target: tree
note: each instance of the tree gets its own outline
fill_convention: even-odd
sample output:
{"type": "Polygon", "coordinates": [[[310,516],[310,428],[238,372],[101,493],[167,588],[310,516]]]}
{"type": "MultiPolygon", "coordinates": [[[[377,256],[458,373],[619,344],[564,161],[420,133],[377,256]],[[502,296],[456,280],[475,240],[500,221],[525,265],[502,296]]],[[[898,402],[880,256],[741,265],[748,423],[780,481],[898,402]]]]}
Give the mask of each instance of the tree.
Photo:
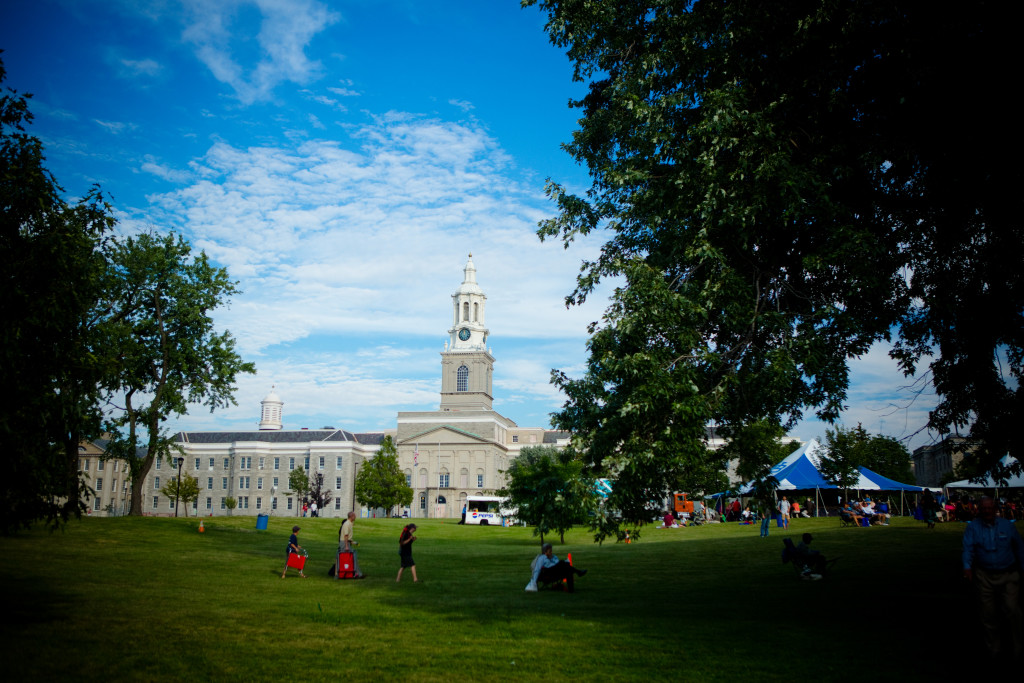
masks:
{"type": "Polygon", "coordinates": [[[1024,278],[1019,267],[1024,229],[1013,201],[1021,170],[1004,162],[1016,153],[991,139],[992,132],[1015,129],[999,64],[1014,63],[1011,26],[1000,3],[980,1],[951,12],[935,4],[881,0],[836,3],[802,0],[771,5],[741,0],[663,0],[655,2],[523,0],[547,11],[550,41],[567,50],[577,80],[588,83],[578,128],[565,149],[591,172],[592,184],[583,196],[548,182],[559,215],[540,224],[540,237],[571,241],[600,230],[608,236],[597,259],[584,263],[568,305],[583,302],[602,278],[622,279],[601,322],[592,325],[586,374],[580,379],[555,371],[552,380],[568,397],[554,424],[572,431],[590,469],[635,472],[636,498],[665,484],[661,472],[678,470],[705,459],[703,426],[714,419],[728,438],[742,441],[741,468],[762,477],[769,469],[761,435],[765,424],[789,428],[810,408],[828,422],[838,418],[848,394],[848,361],[865,353],[874,342],[894,339],[893,355],[905,372],[931,380],[940,398],[928,424],[940,432],[968,426],[975,442],[985,441],[987,461],[1024,449],[1014,434],[1014,417],[1024,409],[1024,324],[1024,278]],[[965,107],[950,107],[950,83],[964,84],[965,107]]]}
{"type": "Polygon", "coordinates": [[[355,479],[355,495],[360,504],[371,509],[391,510],[397,507],[410,505],[413,497],[413,490],[406,483],[405,477],[399,468],[397,451],[390,435],[386,435],[383,440],[377,453],[370,459],[364,462],[355,479]]]}
{"type": "Polygon", "coordinates": [[[308,482],[308,491],[311,501],[317,504],[318,510],[322,511],[333,498],[333,494],[324,486],[324,475],[320,472],[316,472],[311,475],[308,482]]]}
{"type": "Polygon", "coordinates": [[[301,515],[302,504],[309,492],[310,488],[310,480],[304,469],[300,466],[289,473],[289,488],[298,494],[297,498],[298,502],[296,509],[297,516],[301,515]]]}
{"type": "Polygon", "coordinates": [[[235,380],[240,373],[255,373],[254,364],[241,361],[229,332],[217,333],[210,313],[238,291],[225,270],[213,266],[204,252],[192,256],[191,247],[181,236],[142,234],[114,241],[107,253],[108,267],[104,283],[108,310],[103,326],[104,346],[114,354],[116,373],[104,380],[110,403],[116,410],[109,423],[114,436],[107,450],[109,456],[120,458],[129,464],[132,482],[131,515],[142,515],[143,482],[156,457],[169,457],[173,438],[164,432],[163,425],[170,416],[183,415],[191,404],[202,404],[214,410],[234,403],[235,380]],[[145,446],[142,457],[136,457],[142,442],[145,446]]]}
{"type": "Polygon", "coordinates": [[[825,453],[819,462],[819,469],[823,477],[832,484],[846,490],[855,486],[859,480],[859,468],[866,460],[868,434],[859,424],[855,429],[845,429],[839,426],[834,430],[826,430],[824,449],[825,453]]]}
{"type": "Polygon", "coordinates": [[[198,480],[194,477],[187,473],[181,475],[180,486],[176,477],[169,480],[160,490],[162,495],[185,506],[185,516],[187,516],[188,505],[198,500],[201,491],[198,480]]]}
{"type": "Polygon", "coordinates": [[[901,483],[911,483],[914,478],[912,466],[912,457],[904,443],[888,436],[876,434],[870,437],[866,450],[866,455],[864,466],[876,473],[901,483]]]}
{"type": "Polygon", "coordinates": [[[516,517],[535,528],[534,533],[540,535],[540,540],[543,545],[545,532],[556,531],[564,544],[564,533],[575,525],[586,520],[588,513],[596,511],[595,481],[584,473],[583,462],[575,457],[571,449],[558,450],[550,447],[524,447],[505,472],[507,479],[506,486],[497,494],[507,499],[508,507],[517,508],[516,517]]]}
{"type": "MultiPolygon", "coordinates": [[[[32,120],[27,96],[6,88],[0,91],[0,257],[3,278],[0,293],[0,381],[6,394],[0,414],[0,450],[4,455],[5,475],[0,482],[0,532],[7,534],[41,519],[53,528],[82,513],[88,489],[78,470],[78,444],[99,436],[101,423],[99,382],[107,368],[96,351],[93,314],[101,294],[99,283],[103,269],[102,247],[104,236],[115,224],[110,208],[96,187],[80,201],[71,205],[62,198],[63,191],[45,167],[42,143],[24,131],[32,120]]],[[[7,74],[0,60],[0,86],[7,74]]]]}

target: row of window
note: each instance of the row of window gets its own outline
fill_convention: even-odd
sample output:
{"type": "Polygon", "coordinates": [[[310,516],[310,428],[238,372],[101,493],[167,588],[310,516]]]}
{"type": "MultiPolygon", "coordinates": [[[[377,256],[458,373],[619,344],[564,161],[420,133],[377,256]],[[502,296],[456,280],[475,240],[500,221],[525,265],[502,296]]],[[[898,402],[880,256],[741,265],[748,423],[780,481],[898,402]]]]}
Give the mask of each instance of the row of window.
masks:
{"type": "MultiPolygon", "coordinates": [[[[302,466],[306,471],[310,471],[311,457],[307,455],[303,458],[287,457],[287,467],[289,471],[296,469],[297,461],[302,460],[302,466]]],[[[238,470],[254,470],[254,456],[237,456],[238,470]]],[[[273,462],[273,470],[282,470],[283,457],[277,456],[272,458],[273,462]]],[[[266,468],[268,457],[257,457],[255,463],[261,471],[266,468]]],[[[327,456],[318,456],[317,460],[318,470],[326,469],[327,456]]],[[[200,470],[202,466],[202,458],[196,456],[193,460],[194,470],[200,470]]],[[[335,456],[335,469],[341,469],[343,465],[343,456],[335,456]]],[[[230,469],[230,457],[223,457],[223,469],[230,469]]],[[[208,457],[208,467],[212,470],[215,466],[216,458],[208,457]]],[[[155,466],[157,470],[161,469],[161,460],[157,459],[155,466]]]]}
{"type": "MultiPolygon", "coordinates": [[[[240,510],[250,510],[250,496],[238,496],[236,500],[236,507],[240,510]]],[[[254,497],[252,509],[263,510],[263,497],[254,497]]],[[[160,496],[153,496],[152,503],[152,510],[158,510],[160,506],[160,496]]],[[[213,497],[205,497],[205,510],[213,510],[213,497]]],[[[293,510],[295,505],[295,499],[288,497],[286,501],[286,510],[293,510]]],[[[270,509],[278,510],[278,497],[270,498],[270,509]]],[[[219,504],[221,510],[227,510],[226,498],[220,497],[219,504]]],[[[341,510],[341,498],[334,498],[335,510],[341,510]]],[[[168,503],[168,509],[173,510],[176,502],[172,499],[166,499],[168,503]]],[[[94,502],[94,510],[100,510],[98,497],[94,502]]],[[[197,501],[192,501],[191,506],[192,511],[197,509],[197,501]]]]}
{"type": "MultiPolygon", "coordinates": [[[[248,476],[238,476],[237,481],[237,489],[252,489],[252,477],[248,476]]],[[[264,477],[256,477],[256,490],[264,490],[264,477]]],[[[214,477],[207,477],[206,484],[206,490],[214,490],[214,477]]],[[[221,490],[227,490],[229,477],[221,477],[221,490]]],[[[342,477],[336,477],[335,482],[335,490],[342,490],[342,477]]],[[[154,485],[153,489],[160,489],[161,476],[154,476],[154,485]]],[[[272,477],[272,485],[275,489],[279,487],[279,477],[272,477]]],[[[96,491],[100,490],[102,486],[102,479],[97,479],[96,491]]]]}
{"type": "MultiPolygon", "coordinates": [[[[80,461],[80,471],[88,471],[90,467],[90,458],[82,458],[80,461]]],[[[104,471],[105,467],[106,461],[100,458],[96,458],[96,471],[104,471]]],[[[118,460],[112,460],[111,463],[113,472],[118,472],[120,463],[118,460]]]]}
{"type": "MultiPolygon", "coordinates": [[[[450,475],[447,473],[441,473],[438,477],[438,488],[450,488],[450,475]]],[[[427,475],[425,471],[420,474],[420,488],[426,488],[427,484],[427,475]]],[[[484,474],[477,474],[477,488],[484,488],[484,474]]],[[[468,488],[468,475],[464,473],[461,477],[461,488],[468,488]]],[[[412,486],[412,473],[406,473],[405,477],[407,486],[412,486]]]]}

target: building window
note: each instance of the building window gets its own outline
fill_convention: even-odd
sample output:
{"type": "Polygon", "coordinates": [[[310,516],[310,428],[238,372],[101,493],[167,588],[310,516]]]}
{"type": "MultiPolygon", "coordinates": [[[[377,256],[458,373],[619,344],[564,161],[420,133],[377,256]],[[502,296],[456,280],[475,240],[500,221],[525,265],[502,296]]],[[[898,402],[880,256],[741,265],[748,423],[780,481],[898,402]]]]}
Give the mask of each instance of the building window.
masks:
{"type": "Polygon", "coordinates": [[[468,322],[469,318],[469,303],[467,302],[463,302],[463,320],[468,322]]]}
{"type": "Polygon", "coordinates": [[[175,507],[175,501],[172,499],[168,499],[168,509],[172,511],[175,507]]]}
{"type": "Polygon", "coordinates": [[[411,487],[412,483],[412,475],[408,473],[405,475],[406,481],[406,485],[410,487],[411,487]]]}
{"type": "Polygon", "coordinates": [[[115,477],[112,481],[111,490],[112,492],[116,493],[117,489],[117,480],[115,477]]]}
{"type": "Polygon", "coordinates": [[[513,435],[512,438],[512,442],[514,443],[518,443],[519,438],[518,435],[513,435]]]}
{"type": "Polygon", "coordinates": [[[191,503],[191,506],[194,512],[197,508],[197,500],[193,500],[191,503]]]}
{"type": "Polygon", "coordinates": [[[342,478],[340,477],[336,477],[336,487],[335,485],[336,490],[341,490],[342,484],[342,478]]]}
{"type": "Polygon", "coordinates": [[[99,511],[101,509],[100,506],[101,503],[99,498],[94,498],[93,504],[93,508],[95,511],[99,511]]]}
{"type": "Polygon", "coordinates": [[[310,470],[310,456],[305,456],[304,461],[304,470],[307,472],[311,471],[310,470]]]}
{"type": "Polygon", "coordinates": [[[277,477],[273,477],[273,486],[275,489],[278,488],[279,484],[279,478],[277,477]]]}
{"type": "Polygon", "coordinates": [[[95,490],[98,492],[102,490],[103,484],[103,479],[101,478],[97,478],[96,481],[96,485],[95,490]]]}
{"type": "Polygon", "coordinates": [[[161,468],[162,459],[161,457],[157,457],[156,462],[156,470],[160,470],[161,468]]]}
{"type": "Polygon", "coordinates": [[[212,498],[210,497],[206,497],[206,507],[207,511],[212,509],[212,498]]]}
{"type": "Polygon", "coordinates": [[[209,468],[212,469],[215,467],[215,460],[212,456],[210,459],[209,457],[209,468]]]}
{"type": "Polygon", "coordinates": [[[249,498],[250,497],[246,496],[242,498],[242,505],[243,509],[248,509],[249,507],[249,498]]]}
{"type": "Polygon", "coordinates": [[[293,457],[289,458],[289,470],[291,471],[295,469],[295,459],[296,458],[293,457]]]}
{"type": "Polygon", "coordinates": [[[221,510],[225,510],[226,509],[226,505],[225,498],[222,497],[220,500],[220,506],[221,510]]]}
{"type": "Polygon", "coordinates": [[[265,457],[260,457],[259,460],[259,469],[263,470],[265,467],[265,457]]]}
{"type": "Polygon", "coordinates": [[[469,370],[466,365],[461,365],[457,371],[457,391],[462,392],[468,391],[468,380],[469,370]]]}
{"type": "Polygon", "coordinates": [[[207,484],[207,490],[212,490],[213,488],[213,477],[208,477],[207,484]]]}
{"type": "Polygon", "coordinates": [[[222,490],[227,490],[228,486],[228,478],[226,477],[222,477],[222,490]]]}
{"type": "Polygon", "coordinates": [[[340,511],[341,507],[341,502],[340,498],[335,498],[335,509],[340,511]]]}
{"type": "Polygon", "coordinates": [[[275,457],[274,460],[274,465],[273,469],[275,470],[279,470],[280,468],[280,457],[275,457]]]}
{"type": "Polygon", "coordinates": [[[152,506],[154,510],[158,508],[159,501],[159,497],[158,496],[154,496],[153,498],[153,502],[152,506]]]}
{"type": "Polygon", "coordinates": [[[225,457],[223,460],[223,467],[226,471],[230,469],[230,465],[229,458],[225,457]]]}
{"type": "Polygon", "coordinates": [[[449,473],[441,473],[439,476],[439,488],[449,488],[449,473]]]}
{"type": "Polygon", "coordinates": [[[201,466],[201,458],[195,458],[194,463],[196,471],[197,470],[199,470],[201,466]]]}
{"type": "Polygon", "coordinates": [[[293,507],[293,500],[290,496],[288,499],[287,497],[287,509],[292,511],[293,507]]]}
{"type": "Polygon", "coordinates": [[[342,456],[337,456],[336,463],[336,469],[341,469],[343,465],[343,460],[342,456]]]}
{"type": "Polygon", "coordinates": [[[325,456],[320,456],[318,459],[318,466],[319,470],[323,470],[325,466],[325,456]]]}
{"type": "Polygon", "coordinates": [[[263,478],[259,476],[257,484],[257,489],[262,491],[263,487],[263,478]]]}
{"type": "Polygon", "coordinates": [[[89,468],[89,460],[90,459],[87,458],[83,459],[83,465],[82,469],[87,472],[89,468]]]}
{"type": "Polygon", "coordinates": [[[477,487],[481,489],[484,485],[484,475],[478,473],[477,478],[477,487]]]}
{"type": "Polygon", "coordinates": [[[257,497],[256,500],[256,506],[255,506],[257,510],[261,509],[262,499],[261,497],[257,497]]]}
{"type": "Polygon", "coordinates": [[[426,507],[426,497],[423,493],[420,496],[420,509],[425,511],[426,507]]]}
{"type": "Polygon", "coordinates": [[[100,458],[97,462],[97,471],[103,471],[104,467],[104,461],[100,458]]]}
{"type": "Polygon", "coordinates": [[[479,309],[479,304],[474,302],[473,307],[473,321],[476,322],[480,319],[478,317],[479,309]]]}
{"type": "Polygon", "coordinates": [[[161,477],[157,476],[154,479],[154,489],[159,489],[160,487],[160,478],[161,477]]]}
{"type": "Polygon", "coordinates": [[[278,506],[277,499],[275,496],[273,499],[272,497],[272,502],[271,506],[272,510],[276,510],[278,506]]]}

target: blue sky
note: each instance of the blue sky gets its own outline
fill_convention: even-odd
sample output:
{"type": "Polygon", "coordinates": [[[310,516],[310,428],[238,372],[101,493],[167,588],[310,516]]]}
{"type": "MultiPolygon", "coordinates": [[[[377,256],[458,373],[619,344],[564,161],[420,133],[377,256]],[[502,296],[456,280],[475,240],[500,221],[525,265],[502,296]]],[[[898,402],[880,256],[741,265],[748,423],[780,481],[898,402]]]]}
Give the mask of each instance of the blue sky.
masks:
{"type": "MultiPolygon", "coordinates": [[[[250,429],[259,423],[259,400],[276,384],[288,428],[332,426],[358,431],[393,428],[398,410],[434,410],[439,402],[441,353],[449,324],[451,294],[459,284],[470,251],[487,298],[487,319],[495,358],[495,408],[522,426],[544,426],[562,401],[547,381],[551,367],[578,374],[585,361],[586,324],[600,317],[609,289],[603,289],[582,308],[564,309],[581,260],[595,255],[598,241],[581,242],[568,251],[535,238],[536,223],[554,212],[542,191],[547,177],[582,190],[588,177],[558,146],[570,138],[578,114],[565,105],[583,89],[571,81],[571,64],[547,40],[540,11],[520,8],[517,0],[219,0],[9,0],[0,11],[0,44],[10,87],[34,94],[32,133],[44,140],[48,166],[72,198],[98,183],[113,198],[122,231],[178,230],[238,279],[243,293],[215,315],[259,372],[239,381],[238,406],[211,414],[198,408],[171,425],[172,429],[250,429]]],[[[927,392],[917,399],[880,346],[856,363],[845,422],[900,438],[920,429],[934,400],[927,392]]],[[[809,420],[792,432],[802,439],[822,435],[825,427],[809,420]]],[[[931,440],[921,433],[910,446],[931,440]]]]}

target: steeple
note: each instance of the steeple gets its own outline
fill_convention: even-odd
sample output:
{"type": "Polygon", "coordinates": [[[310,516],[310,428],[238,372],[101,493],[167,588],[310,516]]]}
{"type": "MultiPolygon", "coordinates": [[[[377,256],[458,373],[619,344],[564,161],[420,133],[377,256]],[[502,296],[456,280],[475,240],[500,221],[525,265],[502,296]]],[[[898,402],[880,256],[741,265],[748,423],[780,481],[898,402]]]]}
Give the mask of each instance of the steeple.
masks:
{"type": "Polygon", "coordinates": [[[261,414],[261,421],[259,425],[259,430],[278,430],[282,429],[282,415],[283,403],[274,390],[273,384],[271,391],[261,402],[262,409],[261,414]]]}
{"type": "Polygon", "coordinates": [[[489,332],[485,325],[486,296],[476,280],[476,269],[470,253],[464,269],[464,280],[452,295],[453,307],[452,325],[449,330],[449,339],[442,354],[442,387],[441,410],[492,410],[492,389],[493,359],[487,348],[489,332]]]}

